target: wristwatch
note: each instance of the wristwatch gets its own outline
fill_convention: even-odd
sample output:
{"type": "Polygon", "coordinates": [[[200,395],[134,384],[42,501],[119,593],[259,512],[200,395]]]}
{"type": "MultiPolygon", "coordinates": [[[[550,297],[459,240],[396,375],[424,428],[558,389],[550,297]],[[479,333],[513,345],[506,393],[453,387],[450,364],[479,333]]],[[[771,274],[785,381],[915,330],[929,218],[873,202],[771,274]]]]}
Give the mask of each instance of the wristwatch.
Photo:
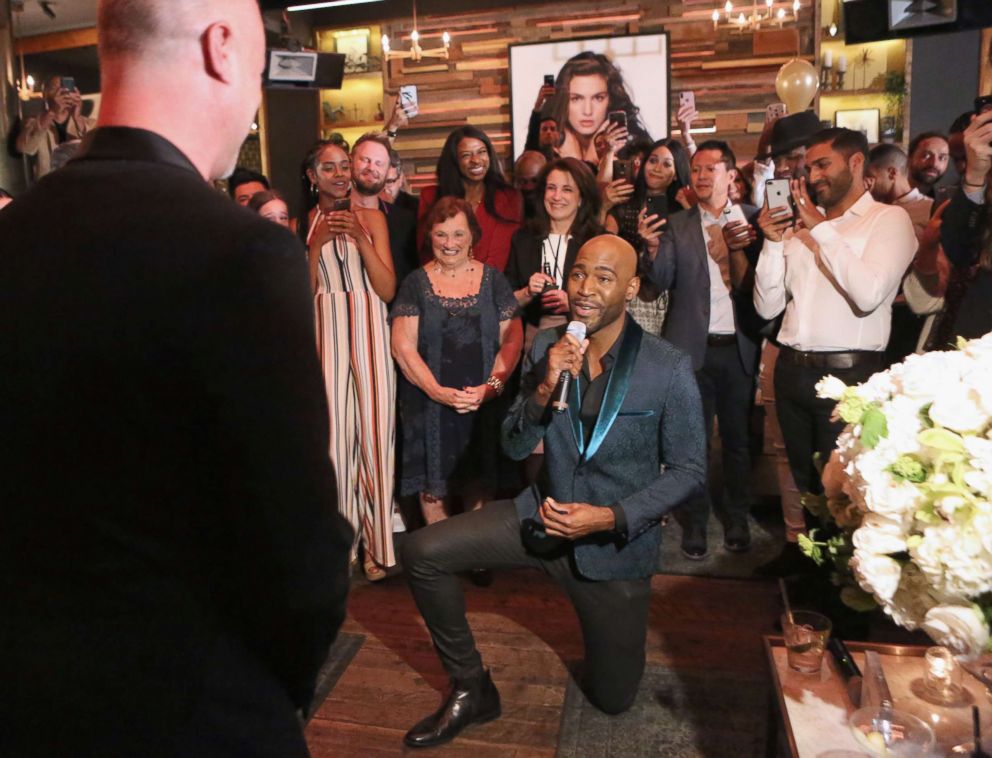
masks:
{"type": "Polygon", "coordinates": [[[388,138],[395,139],[398,135],[398,131],[394,130],[386,130],[386,134],[388,138]]]}

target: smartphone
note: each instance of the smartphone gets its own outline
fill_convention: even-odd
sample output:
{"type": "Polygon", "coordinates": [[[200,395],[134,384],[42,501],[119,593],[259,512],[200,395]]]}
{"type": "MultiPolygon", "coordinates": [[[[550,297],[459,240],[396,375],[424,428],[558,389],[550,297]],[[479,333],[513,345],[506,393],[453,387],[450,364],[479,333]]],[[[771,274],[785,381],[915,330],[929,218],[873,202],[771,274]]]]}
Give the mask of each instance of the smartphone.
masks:
{"type": "Polygon", "coordinates": [[[680,109],[685,106],[688,106],[695,110],[695,99],[693,91],[684,91],[679,94],[679,103],[680,109]]]}
{"type": "Polygon", "coordinates": [[[732,206],[724,211],[724,217],[725,223],[739,222],[745,225],[749,224],[741,207],[737,204],[733,204],[732,206]]]}
{"type": "Polygon", "coordinates": [[[544,86],[549,87],[555,87],[555,74],[544,74],[544,86]]]}
{"type": "Polygon", "coordinates": [[[786,115],[786,105],[783,103],[774,103],[766,106],[765,123],[770,123],[783,117],[786,115]]]}
{"type": "Polygon", "coordinates": [[[61,77],[60,85],[61,89],[69,90],[70,92],[76,90],[76,85],[75,81],[73,77],[61,77]]]}
{"type": "Polygon", "coordinates": [[[790,188],[790,181],[787,179],[771,179],[766,181],[765,187],[766,195],[766,203],[769,210],[774,210],[782,208],[788,209],[794,215],[793,200],[790,188]]]}
{"type": "Polygon", "coordinates": [[[402,85],[399,90],[399,97],[401,105],[405,111],[408,118],[413,118],[419,114],[419,108],[418,91],[416,85],[402,85]]]}
{"type": "Polygon", "coordinates": [[[608,119],[611,124],[617,124],[623,128],[627,128],[627,116],[626,112],[617,110],[619,111],[612,111],[608,113],[608,119]]]}
{"type": "Polygon", "coordinates": [[[666,195],[658,195],[654,196],[648,196],[646,200],[645,216],[657,215],[659,219],[667,219],[668,215],[668,203],[666,195]]]}
{"type": "Polygon", "coordinates": [[[350,211],[351,207],[350,198],[340,198],[334,200],[332,208],[333,211],[350,211]]]}
{"type": "Polygon", "coordinates": [[[616,159],[613,162],[613,180],[625,179],[628,182],[633,183],[632,169],[632,164],[630,160],[616,159]]]}
{"type": "Polygon", "coordinates": [[[992,109],[992,95],[981,96],[977,97],[974,99],[975,113],[977,115],[992,109]]]}

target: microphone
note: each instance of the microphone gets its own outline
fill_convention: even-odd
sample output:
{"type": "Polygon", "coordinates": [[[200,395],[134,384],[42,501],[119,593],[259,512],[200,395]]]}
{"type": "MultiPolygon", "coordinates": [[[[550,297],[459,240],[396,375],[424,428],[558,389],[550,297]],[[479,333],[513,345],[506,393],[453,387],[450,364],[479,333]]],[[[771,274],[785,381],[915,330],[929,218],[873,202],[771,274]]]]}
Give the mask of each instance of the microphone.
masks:
{"type": "MultiPolygon", "coordinates": [[[[569,387],[572,377],[571,373],[567,370],[561,372],[554,392],[552,396],[552,408],[555,413],[564,413],[568,408],[568,399],[569,387]]],[[[587,329],[583,322],[573,320],[567,325],[566,334],[570,335],[576,339],[581,343],[585,338],[587,329]]]]}

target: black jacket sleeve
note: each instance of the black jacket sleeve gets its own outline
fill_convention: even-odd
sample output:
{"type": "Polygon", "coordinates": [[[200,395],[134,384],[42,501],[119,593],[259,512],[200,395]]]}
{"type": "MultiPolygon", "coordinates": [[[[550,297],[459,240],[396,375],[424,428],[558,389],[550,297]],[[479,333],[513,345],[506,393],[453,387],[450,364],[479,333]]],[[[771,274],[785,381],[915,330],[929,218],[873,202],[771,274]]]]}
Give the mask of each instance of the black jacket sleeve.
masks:
{"type": "Polygon", "coordinates": [[[524,148],[526,150],[540,151],[539,139],[540,133],[541,113],[538,111],[532,111],[529,119],[527,135],[524,148]]]}
{"type": "Polygon", "coordinates": [[[940,232],[941,244],[946,256],[955,266],[969,267],[976,262],[979,256],[982,236],[986,227],[985,218],[987,206],[974,203],[970,200],[962,189],[958,187],[943,214],[940,232]]]}
{"type": "Polygon", "coordinates": [[[280,229],[252,228],[253,239],[243,244],[232,265],[218,266],[217,285],[212,294],[199,349],[207,389],[204,404],[208,420],[203,441],[214,471],[216,513],[209,520],[210,538],[216,545],[219,602],[255,652],[281,682],[297,708],[308,709],[317,674],[345,615],[352,528],[338,513],[335,474],[329,458],[328,412],[325,389],[317,356],[313,312],[307,261],[294,238],[280,229]]]}

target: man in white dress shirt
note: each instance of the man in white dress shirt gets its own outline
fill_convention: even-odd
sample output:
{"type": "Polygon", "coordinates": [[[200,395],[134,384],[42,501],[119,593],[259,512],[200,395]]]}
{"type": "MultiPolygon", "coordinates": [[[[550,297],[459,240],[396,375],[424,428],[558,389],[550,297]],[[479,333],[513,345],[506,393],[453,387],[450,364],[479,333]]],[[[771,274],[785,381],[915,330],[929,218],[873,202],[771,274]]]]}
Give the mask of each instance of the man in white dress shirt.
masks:
{"type": "Polygon", "coordinates": [[[776,367],[775,386],[779,417],[791,470],[800,492],[819,492],[823,490],[812,459],[817,452],[826,459],[843,425],[829,419],[835,403],[817,398],[814,386],[824,375],[833,374],[849,384],[862,382],[883,367],[883,353],[889,340],[892,303],[918,246],[911,220],[904,209],[879,203],[865,190],[864,171],[868,153],[865,135],[848,129],[832,128],[816,133],[807,145],[808,179],[821,207],[815,205],[804,182],[793,181],[797,225],[788,211],[771,213],[765,206],[757,218],[766,238],[756,268],[754,302],[759,315],[770,320],[785,311],[778,338],[783,348],[776,367]]]}

